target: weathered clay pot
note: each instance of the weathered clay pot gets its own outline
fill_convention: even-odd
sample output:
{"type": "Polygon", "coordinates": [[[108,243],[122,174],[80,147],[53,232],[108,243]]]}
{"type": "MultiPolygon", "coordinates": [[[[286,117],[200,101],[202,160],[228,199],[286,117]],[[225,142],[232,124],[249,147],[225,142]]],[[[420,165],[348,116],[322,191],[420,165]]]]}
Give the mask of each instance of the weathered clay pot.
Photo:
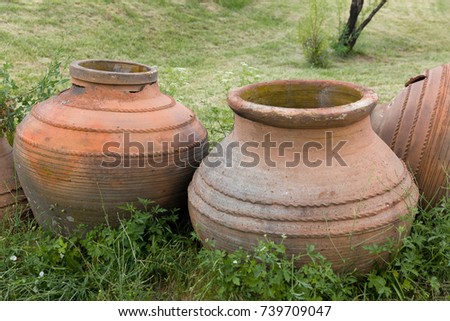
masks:
{"type": "Polygon", "coordinates": [[[0,219],[2,219],[6,211],[13,205],[19,204],[25,200],[25,197],[22,190],[19,185],[15,174],[13,161],[12,148],[4,137],[0,137],[0,219]]]}
{"type": "Polygon", "coordinates": [[[391,238],[395,240],[409,232],[413,208],[417,203],[418,191],[405,165],[373,131],[370,125],[369,115],[378,98],[371,90],[346,82],[289,80],[258,83],[233,90],[228,97],[228,103],[235,113],[234,130],[202,162],[189,187],[189,213],[195,229],[202,240],[211,239],[217,248],[231,251],[241,248],[249,250],[264,236],[284,243],[289,254],[305,253],[307,244],[314,244],[316,249],[333,263],[333,268],[339,271],[357,269],[367,272],[374,264],[387,258],[387,253],[376,256],[363,247],[387,242],[391,238]]]}
{"type": "Polygon", "coordinates": [[[434,206],[445,196],[449,196],[447,175],[450,174],[450,63],[426,71],[421,75],[414,77],[406,84],[406,88],[397,95],[389,104],[379,105],[373,110],[371,117],[372,125],[375,131],[391,148],[397,155],[407,163],[415,177],[419,188],[425,199],[423,206],[429,203],[434,206]]]}
{"type": "Polygon", "coordinates": [[[157,84],[157,68],[129,62],[97,60],[75,61],[70,67],[72,87],[47,101],[37,104],[16,129],[14,155],[19,178],[38,223],[57,232],[68,233],[82,223],[89,228],[102,223],[108,223],[113,226],[118,225],[118,219],[124,216],[117,208],[127,202],[136,202],[138,197],[149,199],[166,208],[182,208],[186,206],[187,196],[187,187],[196,167],[207,152],[207,132],[192,112],[169,96],[161,93],[157,84]]]}

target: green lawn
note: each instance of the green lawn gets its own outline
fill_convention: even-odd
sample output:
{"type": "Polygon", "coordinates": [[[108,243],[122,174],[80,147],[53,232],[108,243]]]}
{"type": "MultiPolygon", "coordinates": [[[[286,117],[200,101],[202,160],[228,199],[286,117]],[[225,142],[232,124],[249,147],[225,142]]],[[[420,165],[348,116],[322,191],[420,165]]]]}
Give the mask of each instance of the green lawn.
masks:
{"type": "MultiPolygon", "coordinates": [[[[444,0],[402,0],[390,1],[376,16],[363,33],[355,49],[356,54],[349,59],[334,58],[329,69],[313,69],[306,64],[298,39],[298,29],[306,6],[304,1],[254,1],[234,0],[234,2],[251,2],[240,9],[227,9],[212,0],[82,1],[23,1],[0,3],[0,58],[13,64],[12,75],[24,88],[31,85],[44,71],[50,61],[55,59],[67,64],[74,60],[100,58],[130,60],[158,66],[160,73],[160,83],[179,100],[196,111],[204,122],[208,123],[208,110],[213,106],[227,108],[224,102],[228,89],[251,81],[292,78],[339,79],[372,87],[379,95],[381,103],[390,100],[403,86],[406,80],[424,70],[450,61],[450,39],[448,15],[450,3],[444,0]],[[255,69],[249,77],[242,66],[243,62],[255,69]]],[[[337,14],[330,13],[329,35],[337,35],[337,14]]]]}
{"type": "MultiPolygon", "coordinates": [[[[316,69],[307,65],[298,41],[298,29],[305,11],[306,1],[231,0],[227,3],[249,3],[241,8],[224,5],[227,1],[199,0],[152,0],[42,1],[12,0],[0,2],[0,61],[12,64],[10,71],[20,90],[26,91],[36,83],[51,61],[62,61],[62,73],[68,78],[68,64],[73,60],[97,58],[129,60],[158,66],[161,88],[196,112],[209,131],[211,141],[220,141],[232,127],[232,114],[224,101],[230,88],[261,80],[296,78],[311,79],[339,79],[372,87],[379,95],[381,103],[394,97],[408,79],[426,69],[450,62],[450,2],[446,0],[391,0],[375,17],[361,36],[352,55],[345,59],[332,55],[330,68],[316,69]]],[[[412,235],[394,261],[383,271],[374,271],[367,276],[336,275],[313,253],[316,263],[293,272],[291,262],[273,253],[281,248],[272,244],[272,251],[257,259],[239,253],[231,255],[203,250],[187,228],[175,226],[169,222],[156,222],[143,214],[146,231],[137,230],[133,221],[117,231],[107,229],[91,234],[88,242],[75,236],[71,239],[55,238],[40,230],[32,222],[24,223],[13,219],[3,223],[0,232],[0,299],[132,300],[145,299],[350,299],[371,300],[379,299],[434,300],[450,299],[450,202],[443,202],[439,207],[419,213],[412,235]],[[162,234],[161,239],[155,243],[149,241],[152,235],[162,234]],[[232,265],[235,260],[243,263],[238,267],[232,265]],[[123,242],[131,236],[131,243],[123,242]],[[267,286],[259,288],[258,282],[267,286]]],[[[339,19],[332,4],[328,23],[330,35],[337,35],[336,25],[339,19]]]]}

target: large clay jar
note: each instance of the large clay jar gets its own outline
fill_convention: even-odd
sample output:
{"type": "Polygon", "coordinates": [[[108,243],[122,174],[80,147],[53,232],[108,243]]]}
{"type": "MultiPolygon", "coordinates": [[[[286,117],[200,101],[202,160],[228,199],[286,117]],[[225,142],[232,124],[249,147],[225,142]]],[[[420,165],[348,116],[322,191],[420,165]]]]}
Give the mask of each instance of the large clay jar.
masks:
{"type": "Polygon", "coordinates": [[[19,204],[25,200],[25,198],[16,178],[13,161],[12,149],[5,137],[0,137],[0,219],[2,219],[5,213],[16,204],[19,204]]]}
{"type": "Polygon", "coordinates": [[[412,78],[406,83],[406,88],[402,91],[388,104],[376,106],[371,116],[372,125],[375,131],[391,148],[398,156],[406,162],[415,176],[418,186],[424,197],[423,205],[436,205],[444,196],[449,197],[448,176],[450,172],[450,63],[426,71],[421,75],[412,78]]]}
{"type": "Polygon", "coordinates": [[[166,209],[186,207],[188,185],[197,166],[207,152],[207,133],[192,111],[160,91],[157,82],[157,72],[154,67],[128,62],[101,60],[74,61],[70,67],[72,87],[56,96],[35,106],[30,113],[18,126],[14,143],[14,154],[18,175],[33,212],[39,224],[58,233],[69,233],[81,223],[89,229],[104,222],[116,227],[120,218],[127,217],[117,207],[129,202],[136,202],[138,198],[150,199],[166,209]]]}
{"type": "Polygon", "coordinates": [[[258,83],[233,90],[228,97],[228,103],[235,114],[234,130],[202,162],[189,187],[189,211],[194,228],[202,240],[211,240],[217,248],[232,251],[241,248],[248,250],[265,237],[284,243],[289,255],[305,254],[307,245],[311,244],[331,262],[336,271],[359,269],[366,272],[376,263],[387,259],[387,252],[378,256],[369,252],[365,247],[398,239],[409,232],[413,214],[418,198],[418,191],[405,165],[373,131],[370,125],[369,115],[377,101],[377,96],[371,90],[346,82],[289,80],[258,83]]]}

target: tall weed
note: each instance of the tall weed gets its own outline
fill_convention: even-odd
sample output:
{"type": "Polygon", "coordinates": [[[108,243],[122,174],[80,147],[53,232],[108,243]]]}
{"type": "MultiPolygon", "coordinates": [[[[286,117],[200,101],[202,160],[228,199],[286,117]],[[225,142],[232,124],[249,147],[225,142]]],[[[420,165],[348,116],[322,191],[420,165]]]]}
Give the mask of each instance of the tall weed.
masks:
{"type": "Polygon", "coordinates": [[[306,15],[300,22],[298,30],[299,30],[299,37],[307,62],[314,67],[324,68],[329,65],[329,36],[327,32],[325,22],[329,7],[326,0],[308,0],[308,7],[306,15]]]}

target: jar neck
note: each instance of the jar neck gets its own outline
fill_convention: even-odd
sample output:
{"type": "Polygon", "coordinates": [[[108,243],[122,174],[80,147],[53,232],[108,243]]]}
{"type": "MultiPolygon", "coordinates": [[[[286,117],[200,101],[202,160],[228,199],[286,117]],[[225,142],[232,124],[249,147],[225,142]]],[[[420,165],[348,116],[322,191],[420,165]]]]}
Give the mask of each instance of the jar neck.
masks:
{"type": "Polygon", "coordinates": [[[91,88],[100,88],[106,90],[126,92],[136,93],[142,91],[147,86],[158,87],[157,82],[146,84],[131,85],[129,84],[104,84],[85,81],[75,78],[71,77],[71,83],[76,86],[88,89],[91,88]]]}
{"type": "Polygon", "coordinates": [[[350,141],[361,140],[362,137],[369,142],[376,136],[370,125],[370,120],[369,116],[345,126],[338,127],[308,128],[283,128],[271,126],[263,123],[247,119],[235,114],[234,119],[235,122],[232,134],[233,139],[237,141],[254,142],[264,142],[269,135],[271,140],[279,144],[283,142],[293,141],[302,144],[310,142],[316,142],[323,143],[330,135],[330,131],[334,138],[350,141]]]}

